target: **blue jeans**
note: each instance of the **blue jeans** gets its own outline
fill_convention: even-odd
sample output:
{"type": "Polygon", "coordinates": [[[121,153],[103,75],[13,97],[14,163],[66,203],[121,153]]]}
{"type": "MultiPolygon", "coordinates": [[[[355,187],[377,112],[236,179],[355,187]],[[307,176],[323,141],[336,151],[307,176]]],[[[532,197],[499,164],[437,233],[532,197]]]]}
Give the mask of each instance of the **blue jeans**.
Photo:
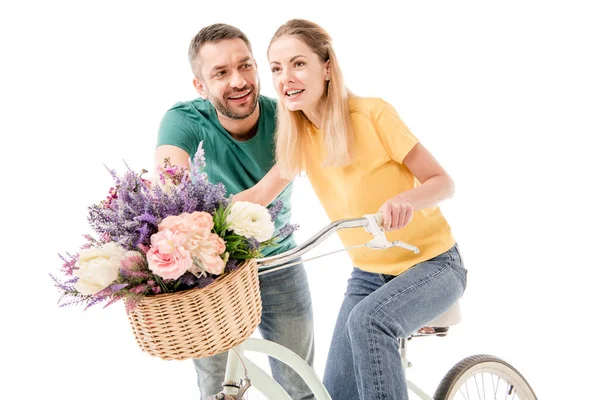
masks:
{"type": "Polygon", "coordinates": [[[383,275],[365,272],[357,268],[352,271],[333,335],[325,370],[324,383],[333,400],[409,400],[408,392],[399,351],[399,339],[407,337],[448,310],[462,295],[466,287],[466,272],[457,245],[447,251],[427,261],[417,264],[398,276],[383,275]]]}
{"type": "MultiPolygon", "coordinates": [[[[314,342],[313,319],[311,299],[306,273],[303,264],[259,276],[262,305],[262,314],[261,321],[258,327],[263,338],[280,344],[293,351],[305,360],[309,365],[313,366],[314,352],[314,342]]],[[[193,360],[196,368],[201,400],[221,391],[224,378],[227,360],[227,351],[215,356],[193,360]]],[[[315,399],[311,391],[298,374],[286,365],[276,360],[269,358],[271,368],[273,376],[290,395],[295,400],[315,399]]]]}

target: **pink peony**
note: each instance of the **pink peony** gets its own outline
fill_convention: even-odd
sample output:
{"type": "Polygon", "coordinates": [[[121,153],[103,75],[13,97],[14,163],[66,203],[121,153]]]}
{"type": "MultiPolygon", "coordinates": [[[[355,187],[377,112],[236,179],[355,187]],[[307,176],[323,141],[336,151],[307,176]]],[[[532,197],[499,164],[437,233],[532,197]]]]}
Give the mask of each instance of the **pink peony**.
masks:
{"type": "Polygon", "coordinates": [[[151,240],[151,246],[146,255],[149,269],[157,275],[165,279],[177,279],[192,267],[193,263],[190,253],[183,246],[186,240],[186,236],[167,229],[152,235],[151,240]]]}
{"type": "Polygon", "coordinates": [[[162,220],[159,226],[159,231],[166,229],[179,233],[184,234],[189,238],[196,237],[200,237],[205,238],[209,236],[214,226],[212,215],[206,212],[200,212],[196,211],[192,213],[183,213],[178,216],[169,216],[162,220]]]}
{"type": "Polygon", "coordinates": [[[213,230],[214,224],[212,215],[206,212],[200,212],[196,211],[190,214],[184,213],[181,215],[184,219],[183,232],[189,233],[202,231],[200,232],[206,233],[205,238],[213,230]]]}
{"type": "Polygon", "coordinates": [[[174,251],[170,248],[179,246],[186,250],[191,256],[199,261],[203,268],[196,267],[192,262],[188,268],[192,273],[197,274],[204,270],[209,273],[218,275],[223,272],[225,264],[221,256],[225,251],[226,247],[225,242],[217,234],[211,233],[214,223],[212,215],[206,212],[200,212],[196,211],[192,213],[183,213],[177,216],[169,216],[162,220],[159,226],[159,232],[151,237],[153,247],[158,247],[158,251],[161,255],[170,254],[174,251]],[[169,239],[164,235],[169,232],[169,239]]]}
{"type": "Polygon", "coordinates": [[[181,216],[177,216],[171,215],[173,216],[168,216],[161,221],[158,226],[158,228],[159,232],[167,229],[172,230],[176,230],[177,226],[183,223],[183,219],[181,216]]]}
{"type": "Polygon", "coordinates": [[[221,256],[226,250],[226,245],[222,238],[212,232],[207,238],[194,241],[191,250],[192,256],[198,259],[201,263],[205,270],[209,273],[217,275],[221,274],[223,272],[225,264],[221,256]]]}

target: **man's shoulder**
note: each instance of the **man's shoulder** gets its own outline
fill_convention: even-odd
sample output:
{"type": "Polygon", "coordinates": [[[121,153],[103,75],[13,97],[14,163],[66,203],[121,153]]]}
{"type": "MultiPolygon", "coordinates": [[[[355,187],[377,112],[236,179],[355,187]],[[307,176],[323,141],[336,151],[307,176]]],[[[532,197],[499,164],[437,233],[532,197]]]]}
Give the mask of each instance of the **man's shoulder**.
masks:
{"type": "Polygon", "coordinates": [[[259,100],[261,108],[261,112],[264,112],[268,114],[276,115],[277,104],[277,100],[273,98],[264,95],[260,95],[259,100]]]}
{"type": "Polygon", "coordinates": [[[197,142],[204,139],[204,130],[211,125],[206,121],[210,119],[210,102],[200,99],[177,102],[168,109],[163,116],[159,128],[157,145],[175,145],[184,149],[190,154],[194,153],[197,142]]]}
{"type": "Polygon", "coordinates": [[[171,116],[175,115],[184,117],[185,116],[192,116],[197,117],[202,115],[207,116],[213,106],[208,100],[198,98],[193,100],[183,101],[177,102],[169,108],[166,112],[166,114],[171,116]]]}

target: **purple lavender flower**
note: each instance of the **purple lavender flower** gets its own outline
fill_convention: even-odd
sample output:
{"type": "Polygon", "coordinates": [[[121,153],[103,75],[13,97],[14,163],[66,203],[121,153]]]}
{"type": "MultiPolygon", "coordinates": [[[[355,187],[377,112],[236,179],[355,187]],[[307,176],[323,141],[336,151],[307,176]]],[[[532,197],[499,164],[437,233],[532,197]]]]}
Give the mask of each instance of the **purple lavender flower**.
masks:
{"type": "Polygon", "coordinates": [[[215,281],[215,279],[209,276],[204,276],[206,277],[199,277],[197,280],[195,287],[197,288],[201,288],[205,287],[209,285],[215,281]]]}
{"type": "Polygon", "coordinates": [[[121,284],[114,284],[109,286],[109,289],[114,292],[120,291],[121,290],[130,285],[127,283],[123,283],[121,284]]]}
{"type": "Polygon", "coordinates": [[[237,260],[233,259],[230,258],[227,262],[224,269],[224,273],[228,273],[232,272],[238,268],[241,264],[237,260]]]}
{"type": "Polygon", "coordinates": [[[284,239],[290,235],[300,227],[298,226],[300,225],[287,223],[286,225],[285,225],[278,231],[276,236],[277,236],[279,240],[283,240],[284,239]]]}
{"type": "Polygon", "coordinates": [[[67,292],[74,290],[74,285],[79,279],[78,277],[74,277],[70,279],[63,281],[61,281],[57,278],[51,274],[49,274],[54,283],[56,287],[62,291],[67,292]]]}
{"type": "Polygon", "coordinates": [[[268,210],[270,214],[272,221],[276,221],[275,220],[281,211],[283,206],[283,201],[279,198],[268,210]]]}
{"type": "Polygon", "coordinates": [[[250,237],[247,241],[248,247],[248,251],[251,252],[258,251],[260,248],[260,242],[254,237],[250,237]]]}
{"type": "MultiPolygon", "coordinates": [[[[114,181],[106,199],[89,207],[87,219],[93,231],[100,239],[96,240],[90,235],[86,236],[87,243],[85,247],[96,247],[114,240],[127,251],[136,250],[136,255],[127,257],[122,261],[117,280],[103,290],[93,295],[83,295],[76,290],[74,286],[78,278],[74,277],[64,282],[52,277],[56,286],[61,292],[60,305],[83,304],[87,307],[103,302],[113,303],[121,299],[125,300],[127,310],[131,311],[140,299],[146,296],[206,286],[212,283],[218,277],[210,275],[198,277],[186,272],[179,280],[163,280],[155,277],[149,269],[145,255],[151,245],[151,236],[158,232],[158,226],[163,219],[169,216],[202,211],[215,215],[217,210],[222,210],[229,205],[225,187],[222,183],[212,184],[204,171],[206,164],[201,143],[191,163],[192,167],[190,171],[168,164],[159,171],[158,179],[167,185],[153,185],[143,177],[145,170],[138,174],[127,166],[124,174],[120,176],[113,170],[107,168],[114,181]]],[[[68,276],[73,274],[79,255],[61,256],[63,263],[62,272],[68,276]]],[[[239,260],[233,257],[226,263],[225,272],[230,272],[238,268],[239,260]]],[[[278,200],[270,210],[274,220],[282,207],[282,202],[278,200]]],[[[261,246],[255,238],[246,243],[251,252],[258,250],[261,246]]],[[[242,243],[240,256],[246,254],[242,243]]]]}
{"type": "Polygon", "coordinates": [[[193,160],[190,160],[192,181],[195,181],[203,179],[203,175],[204,169],[206,165],[203,146],[203,141],[201,141],[195,154],[193,160]]]}
{"type": "Polygon", "coordinates": [[[191,273],[189,272],[185,272],[179,279],[178,277],[178,282],[179,284],[185,286],[183,287],[190,288],[195,287],[198,281],[198,278],[191,273]]]}

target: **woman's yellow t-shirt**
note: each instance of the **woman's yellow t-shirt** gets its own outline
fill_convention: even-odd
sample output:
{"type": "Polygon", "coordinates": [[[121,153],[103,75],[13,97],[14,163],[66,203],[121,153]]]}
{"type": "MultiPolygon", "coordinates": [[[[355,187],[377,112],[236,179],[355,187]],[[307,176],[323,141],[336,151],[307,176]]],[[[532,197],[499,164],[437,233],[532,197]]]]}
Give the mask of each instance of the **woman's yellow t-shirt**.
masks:
{"type": "MultiPolygon", "coordinates": [[[[403,162],[404,158],[419,141],[405,125],[393,107],[382,99],[351,97],[349,102],[355,142],[355,157],[350,165],[345,167],[323,167],[325,152],[320,130],[313,129],[310,133],[310,144],[304,158],[307,175],[315,192],[331,220],[359,217],[377,212],[383,203],[400,193],[421,185],[403,162]]],[[[398,275],[417,263],[430,259],[450,249],[455,243],[450,227],[437,206],[432,208],[415,211],[411,222],[405,228],[385,233],[389,241],[399,240],[418,247],[419,254],[400,248],[392,248],[384,250],[370,249],[364,247],[348,250],[355,266],[365,271],[393,275],[398,275]]],[[[363,227],[337,231],[345,247],[363,244],[373,238],[363,227]]]]}

